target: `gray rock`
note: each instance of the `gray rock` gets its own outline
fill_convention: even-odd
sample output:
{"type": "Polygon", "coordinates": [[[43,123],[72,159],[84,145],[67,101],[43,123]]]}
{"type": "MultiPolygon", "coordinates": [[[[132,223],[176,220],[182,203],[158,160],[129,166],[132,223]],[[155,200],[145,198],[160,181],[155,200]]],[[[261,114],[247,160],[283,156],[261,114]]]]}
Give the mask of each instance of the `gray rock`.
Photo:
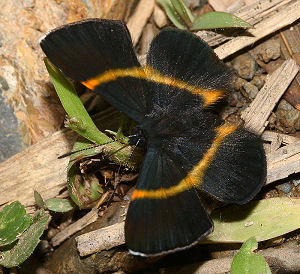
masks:
{"type": "Polygon", "coordinates": [[[0,162],[2,162],[9,158],[15,154],[22,151],[22,140],[20,135],[18,131],[18,122],[16,117],[14,114],[13,110],[2,95],[3,91],[9,88],[5,79],[1,77],[0,78],[0,118],[1,116],[0,123],[0,162]]]}
{"type": "Polygon", "coordinates": [[[286,194],[287,194],[292,191],[292,184],[288,182],[289,183],[283,183],[280,187],[280,191],[281,191],[286,194]]]}

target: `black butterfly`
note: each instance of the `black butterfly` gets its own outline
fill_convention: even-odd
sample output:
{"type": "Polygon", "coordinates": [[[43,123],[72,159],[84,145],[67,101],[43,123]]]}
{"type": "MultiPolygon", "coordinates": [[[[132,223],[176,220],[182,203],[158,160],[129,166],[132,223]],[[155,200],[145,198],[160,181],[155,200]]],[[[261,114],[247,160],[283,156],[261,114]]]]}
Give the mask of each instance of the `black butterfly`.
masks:
{"type": "Polygon", "coordinates": [[[79,81],[105,98],[114,106],[139,124],[135,131],[138,135],[131,143],[141,140],[140,144],[144,143],[147,150],[139,176],[136,189],[133,194],[126,218],[125,233],[126,243],[131,253],[144,256],[152,256],[165,254],[188,248],[196,244],[213,230],[213,223],[201,203],[199,195],[204,192],[223,202],[242,204],[252,199],[262,187],[266,174],[266,162],[261,140],[255,135],[237,126],[226,123],[210,111],[213,105],[231,90],[233,73],[217,57],[209,46],[198,37],[187,32],[171,29],[162,31],[152,42],[145,67],[141,67],[136,57],[128,30],[125,24],[119,21],[91,19],[67,25],[54,30],[41,40],[41,47],[49,59],[68,76],[79,81]]]}

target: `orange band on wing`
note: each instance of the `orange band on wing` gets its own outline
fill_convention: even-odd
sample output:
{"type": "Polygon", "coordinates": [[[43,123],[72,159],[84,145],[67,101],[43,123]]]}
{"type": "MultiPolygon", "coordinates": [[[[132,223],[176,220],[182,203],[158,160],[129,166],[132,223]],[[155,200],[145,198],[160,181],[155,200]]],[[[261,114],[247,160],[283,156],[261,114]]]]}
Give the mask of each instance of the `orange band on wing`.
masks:
{"type": "Polygon", "coordinates": [[[203,156],[199,163],[189,172],[187,176],[180,181],[177,185],[167,188],[162,188],[154,190],[135,190],[132,196],[132,200],[137,199],[143,199],[147,198],[152,199],[164,199],[169,197],[174,196],[184,191],[195,187],[199,188],[201,186],[202,182],[205,172],[213,160],[220,146],[225,138],[237,129],[236,125],[223,124],[223,125],[215,129],[217,134],[212,143],[210,147],[203,156]]]}
{"type": "Polygon", "coordinates": [[[93,90],[98,86],[104,83],[115,81],[119,78],[126,77],[132,77],[149,81],[161,84],[165,84],[176,88],[183,89],[187,90],[193,94],[196,94],[202,97],[204,101],[204,108],[214,103],[225,96],[225,92],[220,90],[211,90],[203,89],[190,85],[185,82],[175,78],[166,76],[162,74],[158,71],[149,66],[143,67],[135,67],[124,69],[117,69],[109,70],[93,78],[81,83],[90,89],[93,90]]]}

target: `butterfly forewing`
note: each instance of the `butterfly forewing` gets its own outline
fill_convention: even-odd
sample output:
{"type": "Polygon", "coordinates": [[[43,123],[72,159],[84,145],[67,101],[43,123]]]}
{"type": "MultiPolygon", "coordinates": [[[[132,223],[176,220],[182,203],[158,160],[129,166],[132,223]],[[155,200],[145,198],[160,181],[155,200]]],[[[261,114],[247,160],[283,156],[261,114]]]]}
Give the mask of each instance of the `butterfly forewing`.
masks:
{"type": "Polygon", "coordinates": [[[50,32],[45,38],[41,39],[41,47],[51,62],[64,72],[67,76],[80,82],[99,93],[113,105],[136,121],[141,122],[145,114],[150,107],[152,91],[145,87],[146,81],[136,77],[142,70],[134,52],[129,32],[125,24],[120,21],[107,20],[101,19],[90,19],[58,28],[50,32]]]}

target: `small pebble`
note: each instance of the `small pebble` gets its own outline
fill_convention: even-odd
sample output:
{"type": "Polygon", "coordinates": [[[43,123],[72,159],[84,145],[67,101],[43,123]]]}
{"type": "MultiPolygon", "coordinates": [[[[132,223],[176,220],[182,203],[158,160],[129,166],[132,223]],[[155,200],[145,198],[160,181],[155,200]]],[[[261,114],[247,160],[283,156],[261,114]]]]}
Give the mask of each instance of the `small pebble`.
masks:
{"type": "Polygon", "coordinates": [[[296,188],[300,183],[300,179],[296,179],[298,180],[294,180],[293,183],[296,188]]]}
{"type": "Polygon", "coordinates": [[[281,130],[283,129],[284,132],[291,132],[295,131],[300,130],[300,111],[296,109],[284,99],[282,99],[279,104],[275,113],[277,118],[277,128],[281,130]]]}
{"type": "Polygon", "coordinates": [[[251,80],[254,76],[258,66],[253,56],[249,53],[245,53],[245,54],[239,56],[235,58],[232,62],[233,67],[240,77],[247,80],[251,80]]]}
{"type": "Polygon", "coordinates": [[[292,191],[292,187],[291,183],[287,182],[289,183],[283,183],[280,187],[280,191],[281,191],[286,194],[290,193],[292,191]]]}
{"type": "Polygon", "coordinates": [[[273,40],[268,40],[262,44],[258,47],[258,51],[257,53],[258,57],[266,63],[267,63],[272,60],[275,60],[279,58],[281,53],[280,50],[280,41],[277,39],[271,39],[273,40]]]}
{"type": "Polygon", "coordinates": [[[259,74],[261,75],[255,75],[251,81],[250,83],[254,85],[260,90],[263,86],[265,82],[266,75],[265,75],[259,74]]]}
{"type": "Polygon", "coordinates": [[[271,190],[264,195],[264,198],[267,199],[271,198],[278,197],[278,191],[275,189],[273,189],[271,190]]]}
{"type": "Polygon", "coordinates": [[[244,84],[241,89],[241,92],[245,97],[250,99],[253,100],[256,96],[258,92],[258,88],[254,85],[248,82],[244,84]]]}
{"type": "Polygon", "coordinates": [[[268,125],[270,129],[274,129],[276,126],[277,117],[275,113],[273,112],[272,112],[268,120],[269,124],[268,125]]]}
{"type": "Polygon", "coordinates": [[[246,100],[245,99],[239,91],[235,91],[231,92],[228,98],[228,102],[230,106],[235,107],[233,106],[240,108],[246,104],[246,100]]]}
{"type": "Polygon", "coordinates": [[[1,76],[0,77],[0,89],[4,89],[2,90],[7,91],[9,88],[8,84],[6,80],[6,79],[1,76]]]}
{"type": "Polygon", "coordinates": [[[243,87],[242,86],[246,84],[247,82],[246,80],[239,77],[236,77],[235,81],[234,82],[234,88],[235,90],[239,90],[243,87]]]}

